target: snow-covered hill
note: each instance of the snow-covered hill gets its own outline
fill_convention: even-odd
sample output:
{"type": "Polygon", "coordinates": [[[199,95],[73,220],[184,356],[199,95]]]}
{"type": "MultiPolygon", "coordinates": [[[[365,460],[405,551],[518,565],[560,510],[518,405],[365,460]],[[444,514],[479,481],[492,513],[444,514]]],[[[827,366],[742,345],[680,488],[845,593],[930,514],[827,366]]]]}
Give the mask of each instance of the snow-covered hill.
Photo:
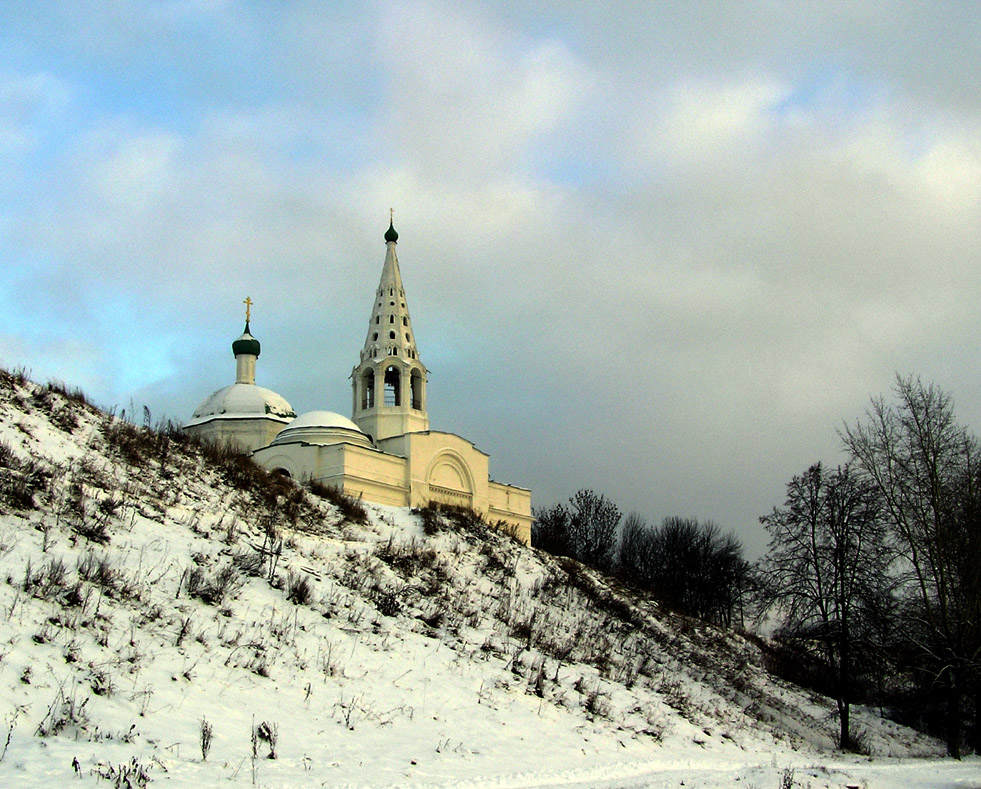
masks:
{"type": "Polygon", "coordinates": [[[464,514],[388,508],[322,498],[227,454],[192,445],[176,431],[143,429],[93,409],[76,393],[35,385],[18,374],[0,374],[0,786],[54,786],[80,778],[90,784],[204,786],[227,784],[289,787],[362,785],[581,786],[924,786],[981,784],[980,764],[937,759],[943,748],[933,740],[859,710],[854,723],[871,757],[834,755],[833,704],[769,677],[757,646],[738,636],[663,612],[577,564],[522,546],[464,514]]]}

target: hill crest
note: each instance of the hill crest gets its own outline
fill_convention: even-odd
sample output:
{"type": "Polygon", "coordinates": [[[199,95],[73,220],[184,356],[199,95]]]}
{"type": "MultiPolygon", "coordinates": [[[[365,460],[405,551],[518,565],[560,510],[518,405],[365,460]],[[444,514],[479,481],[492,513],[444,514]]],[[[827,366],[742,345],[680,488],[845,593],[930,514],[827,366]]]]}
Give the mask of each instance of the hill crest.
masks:
{"type": "MultiPolygon", "coordinates": [[[[841,785],[843,775],[862,769],[858,758],[834,756],[833,703],[769,676],[758,645],[732,633],[666,612],[581,565],[519,544],[464,512],[382,507],[315,495],[240,458],[191,441],[176,429],[137,427],[87,404],[81,394],[3,371],[0,380],[0,680],[4,687],[2,781],[7,786],[43,786],[81,774],[191,786],[221,783],[273,786],[418,784],[525,785],[650,785],[651,777],[694,785],[726,785],[737,777],[777,780],[785,771],[825,761],[824,775],[808,778],[812,786],[841,785]]],[[[940,755],[944,748],[932,740],[860,710],[857,723],[869,751],[878,756],[940,755]]]]}

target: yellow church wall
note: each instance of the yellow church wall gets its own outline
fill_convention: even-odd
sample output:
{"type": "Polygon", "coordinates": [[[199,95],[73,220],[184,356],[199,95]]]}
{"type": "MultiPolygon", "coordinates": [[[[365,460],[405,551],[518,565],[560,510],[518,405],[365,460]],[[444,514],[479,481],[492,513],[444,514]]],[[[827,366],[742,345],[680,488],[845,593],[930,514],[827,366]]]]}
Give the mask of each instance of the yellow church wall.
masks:
{"type": "Polygon", "coordinates": [[[336,487],[347,494],[377,503],[399,506],[409,506],[406,460],[371,449],[342,443],[325,446],[299,442],[266,447],[253,454],[256,462],[271,470],[284,470],[293,478],[303,482],[316,481],[336,487]]]}
{"type": "Polygon", "coordinates": [[[491,523],[502,521],[513,527],[518,538],[529,545],[532,519],[531,508],[531,494],[529,490],[489,481],[489,456],[475,447],[471,442],[455,434],[436,431],[426,431],[395,436],[378,443],[383,451],[402,455],[408,459],[410,506],[421,507],[433,502],[468,507],[487,517],[491,523]]]}
{"type": "Polygon", "coordinates": [[[404,456],[408,461],[409,481],[411,506],[424,506],[431,501],[470,507],[479,512],[487,512],[488,456],[474,447],[472,443],[454,434],[436,431],[427,431],[396,436],[378,442],[380,450],[404,456]]]}
{"type": "Polygon", "coordinates": [[[531,494],[530,490],[491,481],[488,485],[489,500],[488,519],[492,522],[503,521],[516,529],[515,536],[526,544],[530,544],[531,527],[533,519],[531,508],[531,494]]]}
{"type": "Polygon", "coordinates": [[[322,477],[317,477],[326,484],[332,484],[341,489],[345,494],[362,498],[367,501],[394,506],[409,506],[406,459],[373,450],[349,445],[335,445],[319,448],[325,458],[329,458],[329,464],[325,464],[322,477]]]}

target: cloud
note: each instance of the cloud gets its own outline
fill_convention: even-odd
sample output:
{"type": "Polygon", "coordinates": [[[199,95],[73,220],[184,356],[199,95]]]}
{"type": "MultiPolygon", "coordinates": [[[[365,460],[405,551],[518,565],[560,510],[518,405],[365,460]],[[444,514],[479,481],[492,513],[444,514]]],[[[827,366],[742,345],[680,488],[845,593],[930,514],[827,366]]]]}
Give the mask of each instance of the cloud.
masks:
{"type": "Polygon", "coordinates": [[[655,167],[663,161],[676,168],[709,167],[726,166],[734,157],[757,156],[760,148],[767,142],[775,123],[772,110],[788,94],[788,86],[774,79],[728,84],[698,83],[681,83],[673,85],[664,95],[657,95],[648,111],[637,119],[637,157],[655,167]]]}
{"type": "Polygon", "coordinates": [[[461,181],[471,177],[490,178],[521,163],[521,157],[533,143],[549,135],[572,118],[589,88],[589,73],[560,40],[528,40],[498,27],[491,19],[464,11],[455,4],[406,2],[387,8],[384,25],[379,25],[376,45],[379,62],[388,76],[384,138],[394,153],[435,177],[461,181]]]}
{"type": "Polygon", "coordinates": [[[258,379],[298,407],[347,410],[349,383],[381,265],[388,207],[394,208],[408,302],[430,380],[432,424],[463,434],[491,453],[493,475],[534,488],[536,504],[548,504],[589,485],[653,519],[672,514],[711,517],[761,547],[756,518],[780,500],[785,482],[812,462],[840,458],[835,427],[859,414],[869,395],[887,391],[894,371],[914,371],[953,390],[966,421],[981,425],[981,381],[976,371],[981,124],[973,67],[974,16],[956,3],[943,9],[887,2],[835,7],[758,4],[472,4],[415,1],[363,5],[302,3],[272,12],[259,4],[123,4],[109,16],[49,6],[2,12],[7,34],[0,50],[0,151],[12,174],[0,191],[0,355],[7,361],[96,388],[95,399],[148,402],[154,414],[184,415],[233,374],[229,344],[240,329],[242,298],[256,301],[254,328],[263,343],[258,379]]]}

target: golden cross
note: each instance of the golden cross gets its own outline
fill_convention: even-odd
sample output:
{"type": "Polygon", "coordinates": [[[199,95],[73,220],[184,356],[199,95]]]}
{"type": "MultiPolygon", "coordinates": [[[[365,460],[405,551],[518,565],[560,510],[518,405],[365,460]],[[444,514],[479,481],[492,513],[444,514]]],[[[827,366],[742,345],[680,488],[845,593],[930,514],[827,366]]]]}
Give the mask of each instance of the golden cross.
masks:
{"type": "Polygon", "coordinates": [[[250,310],[253,303],[250,297],[246,296],[248,297],[242,302],[246,305],[246,320],[248,324],[250,317],[250,310]]]}

